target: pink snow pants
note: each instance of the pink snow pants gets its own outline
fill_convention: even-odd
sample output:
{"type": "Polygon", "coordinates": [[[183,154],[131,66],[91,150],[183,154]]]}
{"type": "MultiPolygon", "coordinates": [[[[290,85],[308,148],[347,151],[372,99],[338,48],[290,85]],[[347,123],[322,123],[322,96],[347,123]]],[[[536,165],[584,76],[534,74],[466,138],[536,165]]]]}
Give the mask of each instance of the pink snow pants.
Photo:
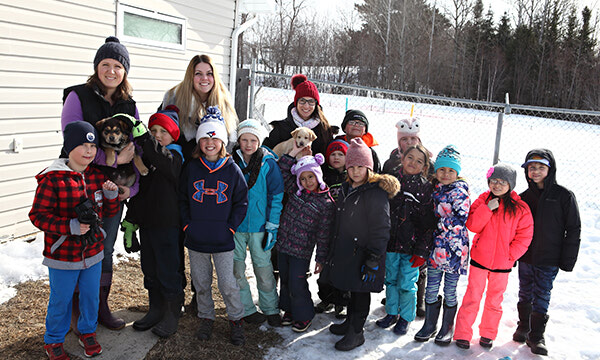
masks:
{"type": "Polygon", "coordinates": [[[487,284],[486,298],[479,328],[479,336],[494,340],[498,334],[498,329],[502,314],[502,307],[503,295],[506,289],[508,281],[509,273],[500,273],[492,272],[470,265],[469,270],[468,285],[460,308],[457,315],[454,338],[456,340],[464,340],[471,341],[473,334],[472,327],[477,317],[482,296],[487,284]]]}

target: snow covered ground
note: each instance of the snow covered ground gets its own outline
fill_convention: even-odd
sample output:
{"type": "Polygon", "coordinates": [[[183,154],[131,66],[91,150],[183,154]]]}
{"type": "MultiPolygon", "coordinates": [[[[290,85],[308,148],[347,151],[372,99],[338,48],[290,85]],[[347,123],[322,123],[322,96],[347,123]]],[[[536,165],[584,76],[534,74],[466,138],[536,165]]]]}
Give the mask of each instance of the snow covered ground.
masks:
{"type": "MultiPolygon", "coordinates": [[[[552,293],[546,337],[551,359],[600,359],[600,347],[594,342],[600,335],[600,282],[600,211],[597,202],[600,195],[600,189],[595,183],[597,175],[595,164],[589,158],[600,153],[599,126],[581,125],[575,130],[567,129],[558,122],[511,116],[505,119],[501,160],[518,167],[529,149],[538,146],[546,146],[553,150],[557,158],[559,182],[576,192],[582,217],[581,248],[578,261],[572,273],[559,272],[552,293]],[[569,171],[577,171],[582,176],[566,178],[569,171]],[[566,147],[565,136],[570,140],[566,147]]],[[[452,344],[448,347],[439,347],[432,342],[416,343],[412,338],[422,325],[422,319],[413,323],[407,335],[398,337],[390,331],[375,327],[375,320],[385,315],[380,301],[384,293],[373,295],[370,315],[366,324],[366,344],[349,353],[338,353],[332,345],[340,338],[329,333],[328,326],[337,321],[332,314],[320,314],[316,316],[310,329],[306,333],[296,334],[288,327],[276,330],[285,338],[280,345],[269,350],[267,358],[272,359],[476,359],[497,359],[508,356],[514,359],[535,359],[526,346],[511,341],[517,320],[516,308],[518,288],[517,272],[512,271],[503,304],[504,310],[498,337],[491,351],[485,350],[478,345],[478,332],[476,323],[471,350],[462,351],[452,344]]],[[[416,111],[422,120],[421,138],[434,154],[450,142],[457,145],[463,154],[463,175],[469,180],[472,200],[486,188],[485,174],[491,163],[497,115],[480,111],[437,107],[432,105],[419,105],[416,111]]],[[[339,95],[321,94],[321,100],[331,123],[339,126],[346,108],[364,108],[371,124],[369,129],[381,144],[376,149],[381,160],[385,161],[396,144],[395,122],[399,116],[408,116],[411,104],[404,102],[374,104],[371,98],[368,109],[364,98],[349,98],[339,95]]],[[[14,285],[23,281],[47,278],[47,269],[42,264],[42,238],[39,234],[34,242],[14,241],[0,245],[0,304],[15,296],[14,285]]],[[[269,95],[273,98],[265,103],[265,116],[267,120],[281,119],[294,94],[288,90],[278,90],[269,95]]],[[[309,281],[314,301],[318,304],[316,276],[312,276],[309,281]]],[[[525,188],[524,172],[518,171],[517,192],[525,188]]],[[[466,276],[459,281],[459,299],[465,293],[466,276]]],[[[116,252],[125,256],[120,237],[116,243],[116,252]]],[[[253,274],[249,271],[250,282],[254,282],[253,274]]]]}

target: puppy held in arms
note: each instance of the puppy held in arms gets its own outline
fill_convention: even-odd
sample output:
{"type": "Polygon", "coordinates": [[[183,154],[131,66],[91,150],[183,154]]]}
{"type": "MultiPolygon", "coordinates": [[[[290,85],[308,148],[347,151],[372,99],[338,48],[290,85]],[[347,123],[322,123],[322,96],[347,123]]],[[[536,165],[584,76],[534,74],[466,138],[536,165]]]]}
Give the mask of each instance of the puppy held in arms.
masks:
{"type": "MultiPolygon", "coordinates": [[[[295,142],[298,148],[303,148],[311,145],[313,141],[317,138],[316,134],[310,129],[306,127],[299,127],[291,132],[292,138],[280,143],[273,148],[273,151],[280,157],[285,154],[288,154],[294,147],[293,143],[295,142]]],[[[297,158],[301,157],[300,153],[297,158]]]]}
{"type": "MultiPolygon", "coordinates": [[[[125,116],[119,114],[112,117],[103,119],[97,122],[95,126],[100,136],[100,146],[105,153],[106,157],[106,164],[114,164],[117,155],[132,142],[131,133],[133,125],[129,119],[125,116]]],[[[138,154],[135,154],[132,162],[125,164],[120,164],[115,168],[108,166],[101,168],[112,181],[121,186],[131,187],[135,182],[136,177],[133,167],[135,166],[142,177],[147,175],[149,171],[138,154]]]]}

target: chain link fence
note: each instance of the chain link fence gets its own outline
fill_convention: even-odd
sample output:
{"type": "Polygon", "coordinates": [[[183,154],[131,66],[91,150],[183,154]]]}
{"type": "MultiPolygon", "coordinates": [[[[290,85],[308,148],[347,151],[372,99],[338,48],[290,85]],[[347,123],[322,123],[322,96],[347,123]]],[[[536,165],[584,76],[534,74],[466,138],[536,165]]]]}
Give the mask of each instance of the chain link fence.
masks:
{"type": "MultiPolygon", "coordinates": [[[[509,164],[518,169],[517,192],[525,190],[527,185],[521,165],[528,151],[534,148],[544,147],[553,151],[557,164],[557,181],[576,193],[581,212],[588,210],[600,213],[600,188],[595,181],[597,176],[593,160],[600,152],[600,112],[547,108],[477,101],[378,89],[311,79],[317,85],[324,113],[330,124],[340,126],[346,110],[358,109],[364,112],[369,120],[369,131],[379,143],[375,148],[382,163],[389,158],[390,152],[397,147],[396,122],[411,115],[419,118],[421,125],[420,139],[435,157],[445,145],[454,144],[462,154],[462,176],[468,181],[473,199],[487,189],[486,172],[496,159],[509,164]]],[[[291,76],[260,71],[252,71],[251,76],[249,115],[265,123],[286,118],[288,105],[293,101],[294,93],[290,84],[291,76]]]]}

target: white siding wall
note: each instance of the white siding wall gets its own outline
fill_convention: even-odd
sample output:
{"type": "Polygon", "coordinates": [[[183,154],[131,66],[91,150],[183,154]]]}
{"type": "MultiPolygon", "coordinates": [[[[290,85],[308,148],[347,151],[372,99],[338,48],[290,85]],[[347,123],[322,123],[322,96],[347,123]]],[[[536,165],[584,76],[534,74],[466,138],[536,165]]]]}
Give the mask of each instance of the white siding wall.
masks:
{"type": "MultiPolygon", "coordinates": [[[[60,127],[63,88],[84,82],[93,72],[93,59],[98,48],[107,36],[116,35],[116,2],[107,0],[52,1],[48,0],[3,0],[0,4],[0,105],[0,241],[36,231],[27,216],[36,186],[34,176],[58,156],[62,142],[60,127]],[[14,154],[11,144],[14,137],[23,140],[24,150],[14,154]]],[[[141,117],[144,123],[160,104],[164,92],[182,80],[189,59],[196,54],[207,54],[212,57],[224,82],[228,83],[231,37],[234,24],[235,0],[210,1],[206,0],[129,0],[122,3],[187,19],[187,48],[185,52],[146,47],[124,42],[130,54],[131,66],[128,78],[134,89],[134,95],[141,117]]]]}

